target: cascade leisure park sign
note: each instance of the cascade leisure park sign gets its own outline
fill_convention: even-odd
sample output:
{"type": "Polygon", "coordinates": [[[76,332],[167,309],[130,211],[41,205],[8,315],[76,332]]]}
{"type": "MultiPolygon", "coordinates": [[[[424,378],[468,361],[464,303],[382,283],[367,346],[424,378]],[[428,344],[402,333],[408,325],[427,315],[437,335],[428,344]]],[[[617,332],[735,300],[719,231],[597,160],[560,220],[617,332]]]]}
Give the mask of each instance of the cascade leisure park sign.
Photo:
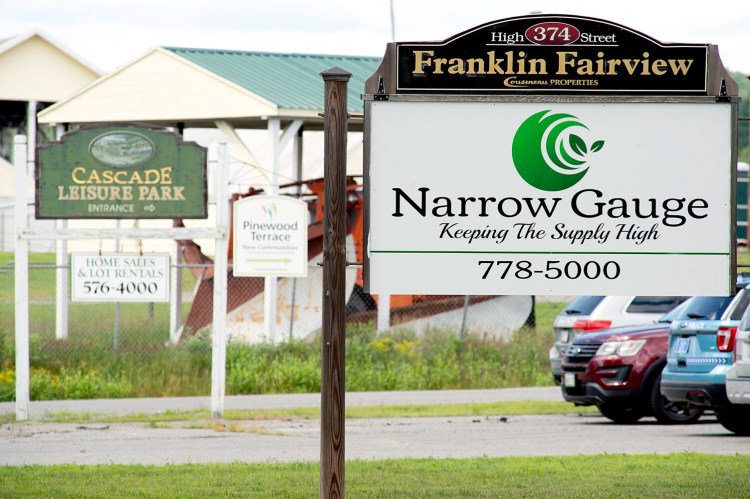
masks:
{"type": "Polygon", "coordinates": [[[735,190],[737,86],[720,63],[715,45],[664,44],[615,23],[580,17],[539,15],[498,21],[474,28],[440,43],[390,43],[383,62],[365,88],[366,290],[371,293],[458,294],[574,294],[729,295],[735,284],[735,190]]]}
{"type": "Polygon", "coordinates": [[[108,218],[207,218],[206,149],[191,142],[183,142],[178,134],[162,129],[136,125],[105,125],[84,128],[65,134],[60,141],[37,146],[36,177],[36,219],[108,218]]]}

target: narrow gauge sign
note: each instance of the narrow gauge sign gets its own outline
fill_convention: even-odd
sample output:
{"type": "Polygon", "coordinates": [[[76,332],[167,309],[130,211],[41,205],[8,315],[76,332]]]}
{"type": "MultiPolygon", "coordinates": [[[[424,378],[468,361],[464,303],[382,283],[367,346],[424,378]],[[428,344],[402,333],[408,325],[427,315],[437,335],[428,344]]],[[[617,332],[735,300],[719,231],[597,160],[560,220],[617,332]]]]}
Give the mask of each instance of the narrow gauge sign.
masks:
{"type": "Polygon", "coordinates": [[[238,276],[264,276],[307,277],[308,257],[307,253],[308,217],[307,204],[300,200],[284,196],[257,195],[243,198],[234,203],[233,212],[233,275],[238,276]]]}
{"type": "Polygon", "coordinates": [[[632,290],[651,295],[727,295],[730,291],[733,240],[732,231],[732,103],[705,100],[701,103],[662,103],[466,102],[372,101],[370,146],[369,292],[399,294],[632,294],[632,290]]]}
{"type": "Polygon", "coordinates": [[[73,253],[71,257],[72,291],[72,301],[84,302],[169,302],[169,254],[146,254],[146,255],[119,253],[101,255],[96,253],[73,253]]]}
{"type": "Polygon", "coordinates": [[[108,125],[80,129],[63,136],[62,141],[45,144],[37,147],[36,198],[36,219],[53,218],[70,219],[77,218],[207,218],[206,149],[194,143],[184,142],[178,134],[161,129],[132,125],[108,125]]]}

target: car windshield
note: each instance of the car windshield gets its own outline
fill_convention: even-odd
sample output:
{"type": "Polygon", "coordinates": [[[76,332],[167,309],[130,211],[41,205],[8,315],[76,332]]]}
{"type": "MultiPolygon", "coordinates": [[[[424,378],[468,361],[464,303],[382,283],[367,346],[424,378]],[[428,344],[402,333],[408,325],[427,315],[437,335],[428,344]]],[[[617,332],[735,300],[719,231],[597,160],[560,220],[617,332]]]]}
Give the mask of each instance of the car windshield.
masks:
{"type": "Polygon", "coordinates": [[[684,309],[690,304],[692,298],[683,302],[671,310],[655,321],[655,322],[660,323],[666,323],[668,324],[677,319],[682,314],[684,309]]]}
{"type": "Polygon", "coordinates": [[[750,303],[750,290],[744,288],[739,294],[739,298],[735,302],[734,308],[731,312],[729,319],[739,321],[742,317],[744,312],[748,307],[750,303]]]}
{"type": "Polygon", "coordinates": [[[678,305],[686,300],[689,297],[683,296],[635,296],[626,309],[626,313],[666,313],[672,310],[678,305]]]}
{"type": "Polygon", "coordinates": [[[746,331],[750,330],[750,307],[748,307],[744,312],[743,317],[742,315],[741,322],[739,328],[741,330],[746,331]]]}
{"type": "Polygon", "coordinates": [[[566,307],[563,311],[564,314],[569,315],[590,315],[599,303],[603,300],[604,296],[579,296],[566,307]]]}
{"type": "Polygon", "coordinates": [[[726,297],[710,296],[702,296],[690,299],[686,304],[672,320],[689,320],[693,319],[714,320],[718,320],[734,298],[733,296],[726,297]]]}

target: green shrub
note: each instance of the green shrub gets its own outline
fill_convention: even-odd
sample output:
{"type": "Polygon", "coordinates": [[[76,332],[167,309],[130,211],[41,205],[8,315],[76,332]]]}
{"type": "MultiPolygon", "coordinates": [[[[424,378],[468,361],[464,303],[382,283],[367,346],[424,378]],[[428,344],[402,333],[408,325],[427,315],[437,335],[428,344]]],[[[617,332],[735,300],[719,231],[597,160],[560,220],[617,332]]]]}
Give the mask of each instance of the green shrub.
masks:
{"type": "MultiPolygon", "coordinates": [[[[32,400],[88,399],[97,398],[118,398],[127,397],[132,394],[132,385],[125,379],[116,379],[110,376],[105,376],[94,369],[64,369],[59,373],[55,373],[43,368],[32,368],[29,374],[30,395],[32,400]]],[[[0,394],[4,395],[3,400],[15,400],[15,372],[11,370],[0,372],[0,394]]]]}
{"type": "Polygon", "coordinates": [[[95,369],[87,370],[80,370],[62,369],[60,376],[60,380],[64,394],[63,398],[68,399],[116,398],[127,397],[132,391],[132,386],[128,380],[111,376],[103,375],[95,369]]]}
{"type": "Polygon", "coordinates": [[[42,368],[33,368],[30,373],[30,392],[32,400],[50,400],[65,399],[65,391],[59,376],[42,368]]]}

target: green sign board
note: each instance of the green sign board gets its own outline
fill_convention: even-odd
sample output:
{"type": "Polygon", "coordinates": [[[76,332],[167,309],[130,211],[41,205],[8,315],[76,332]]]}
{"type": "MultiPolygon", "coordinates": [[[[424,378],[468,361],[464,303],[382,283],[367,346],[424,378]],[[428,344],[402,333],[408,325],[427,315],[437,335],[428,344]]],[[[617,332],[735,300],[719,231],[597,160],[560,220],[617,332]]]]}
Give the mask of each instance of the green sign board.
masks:
{"type": "Polygon", "coordinates": [[[180,135],[167,130],[136,125],[106,125],[80,129],[64,135],[61,141],[39,145],[36,152],[36,219],[109,218],[207,218],[206,149],[191,142],[183,142],[180,135]]]}

